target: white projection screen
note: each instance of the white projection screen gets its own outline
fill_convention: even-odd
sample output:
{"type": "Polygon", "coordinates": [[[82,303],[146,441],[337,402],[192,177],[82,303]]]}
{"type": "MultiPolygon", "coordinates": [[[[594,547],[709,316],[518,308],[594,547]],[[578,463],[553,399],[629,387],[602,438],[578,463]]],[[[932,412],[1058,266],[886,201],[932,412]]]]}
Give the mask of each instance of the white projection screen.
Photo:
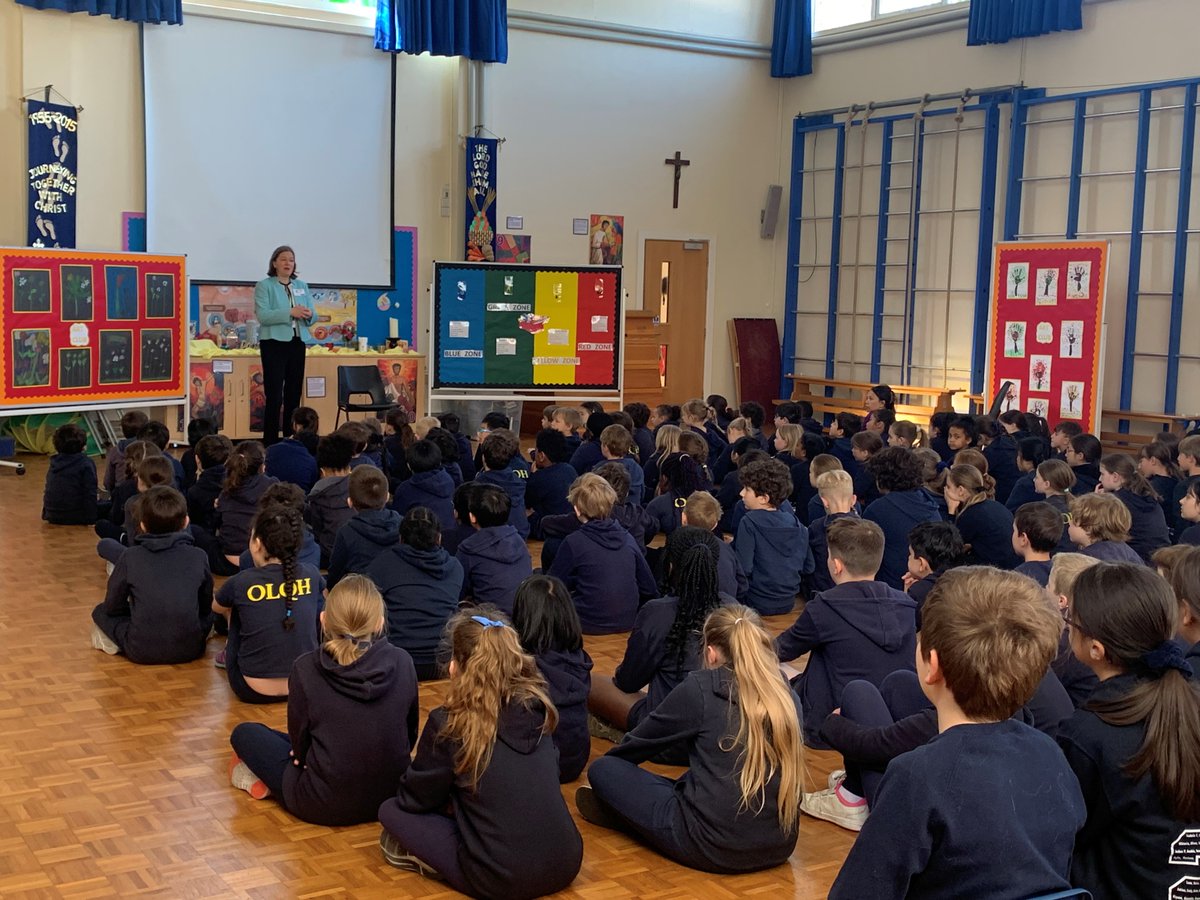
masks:
{"type": "Polygon", "coordinates": [[[388,287],[391,279],[393,90],[391,55],[373,49],[371,37],[191,15],[183,27],[144,29],[147,229],[148,251],[187,253],[189,278],[219,281],[253,281],[264,278],[271,249],[283,243],[295,247],[298,275],[311,283],[388,287]]]}

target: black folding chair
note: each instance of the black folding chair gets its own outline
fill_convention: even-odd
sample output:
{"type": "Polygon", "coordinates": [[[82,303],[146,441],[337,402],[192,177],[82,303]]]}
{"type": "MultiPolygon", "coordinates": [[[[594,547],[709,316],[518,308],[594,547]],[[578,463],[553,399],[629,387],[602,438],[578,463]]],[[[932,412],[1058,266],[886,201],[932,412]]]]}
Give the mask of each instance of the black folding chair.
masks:
{"type": "Polygon", "coordinates": [[[374,412],[377,418],[395,405],[387,400],[381,375],[377,366],[371,365],[360,366],[339,366],[337,371],[338,391],[338,412],[334,422],[337,429],[343,411],[348,414],[356,412],[374,412]],[[351,401],[351,397],[366,395],[370,397],[370,403],[356,403],[351,401]]]}

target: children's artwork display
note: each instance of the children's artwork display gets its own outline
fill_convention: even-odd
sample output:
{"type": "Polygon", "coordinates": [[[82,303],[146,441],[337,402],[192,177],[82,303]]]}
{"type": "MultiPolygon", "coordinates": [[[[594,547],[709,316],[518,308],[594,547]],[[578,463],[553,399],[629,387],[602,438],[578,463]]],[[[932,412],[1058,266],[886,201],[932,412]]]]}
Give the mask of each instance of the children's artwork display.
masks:
{"type": "Polygon", "coordinates": [[[537,389],[550,388],[592,388],[614,391],[618,387],[621,309],[621,269],[614,267],[546,267],[523,265],[435,263],[433,310],[433,387],[537,389]]]}
{"type": "Polygon", "coordinates": [[[182,401],[186,395],[185,257],[127,253],[100,253],[44,248],[0,248],[0,335],[4,349],[0,354],[0,409],[65,408],[134,401],[182,401]]]}
{"type": "Polygon", "coordinates": [[[1102,336],[1108,244],[1104,242],[1072,242],[1040,243],[1014,242],[996,244],[988,397],[993,397],[1005,381],[1013,383],[1003,399],[1001,410],[1018,409],[1044,416],[1052,428],[1061,421],[1077,421],[1085,431],[1095,433],[1100,411],[1102,336]]]}
{"type": "MultiPolygon", "coordinates": [[[[204,284],[195,285],[198,306],[197,335],[224,346],[245,346],[255,341],[258,332],[249,324],[256,321],[253,284],[204,284]]],[[[331,346],[349,346],[355,343],[358,331],[357,324],[359,291],[355,289],[310,287],[315,320],[308,329],[313,343],[331,346]]]]}

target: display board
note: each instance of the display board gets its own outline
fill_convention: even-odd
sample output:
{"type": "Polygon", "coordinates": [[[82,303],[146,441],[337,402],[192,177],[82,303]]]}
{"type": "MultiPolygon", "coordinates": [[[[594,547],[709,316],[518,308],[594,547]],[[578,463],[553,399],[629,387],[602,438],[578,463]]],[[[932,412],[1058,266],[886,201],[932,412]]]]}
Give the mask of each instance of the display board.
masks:
{"type": "Polygon", "coordinates": [[[608,266],[569,267],[439,262],[435,264],[432,327],[432,388],[503,388],[515,390],[574,389],[619,390],[621,323],[621,268],[608,266]]]}
{"type": "Polygon", "coordinates": [[[1107,242],[1064,241],[1047,243],[1013,242],[996,244],[988,396],[993,397],[1005,380],[1013,383],[1000,406],[1002,412],[1014,409],[1035,413],[1047,419],[1051,428],[1063,421],[1077,421],[1086,432],[1096,433],[1100,411],[1102,345],[1108,250],[1107,242]]]}
{"type": "Polygon", "coordinates": [[[183,400],[186,395],[186,274],[184,257],[126,253],[108,253],[27,248],[0,248],[0,405],[5,410],[48,408],[65,409],[118,405],[135,400],[142,404],[183,400]]]}

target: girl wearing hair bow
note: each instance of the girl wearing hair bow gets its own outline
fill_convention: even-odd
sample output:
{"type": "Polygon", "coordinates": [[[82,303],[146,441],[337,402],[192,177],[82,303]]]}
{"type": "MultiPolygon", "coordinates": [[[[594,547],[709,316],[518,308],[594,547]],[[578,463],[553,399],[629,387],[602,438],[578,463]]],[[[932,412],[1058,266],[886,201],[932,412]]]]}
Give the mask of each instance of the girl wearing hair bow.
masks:
{"type": "Polygon", "coordinates": [[[1087,806],[1087,820],[1076,838],[1071,871],[1071,885],[1089,890],[1094,898],[1167,897],[1173,885],[1200,878],[1193,850],[1200,822],[1200,690],[1182,646],[1175,640],[1180,623],[1180,605],[1166,581],[1144,565],[1119,563],[1094,565],[1081,573],[1075,583],[1067,616],[1070,644],[1075,656],[1096,673],[1100,683],[1084,706],[1060,726],[1057,739],[1080,784],[1087,806]],[[1193,853],[1185,852],[1190,839],[1193,853]]]}
{"type": "Polygon", "coordinates": [[[287,735],[259,723],[240,723],[232,732],[231,782],[258,800],[273,795],[285,809],[302,820],[319,825],[338,826],[374,821],[380,802],[393,795],[409,763],[419,717],[417,677],[409,653],[388,643],[382,596],[370,580],[360,575],[346,575],[330,593],[319,619],[324,638],[320,648],[298,657],[290,671],[287,735]]]}
{"type": "Polygon", "coordinates": [[[430,712],[413,763],[401,780],[397,795],[379,807],[382,855],[392,866],[443,879],[451,888],[476,897],[532,898],[564,889],[573,881],[582,863],[582,840],[560,792],[558,754],[551,738],[559,717],[534,658],[523,650],[517,633],[496,608],[485,606],[456,614],[447,624],[446,639],[450,649],[449,686],[445,704],[430,712]]]}

